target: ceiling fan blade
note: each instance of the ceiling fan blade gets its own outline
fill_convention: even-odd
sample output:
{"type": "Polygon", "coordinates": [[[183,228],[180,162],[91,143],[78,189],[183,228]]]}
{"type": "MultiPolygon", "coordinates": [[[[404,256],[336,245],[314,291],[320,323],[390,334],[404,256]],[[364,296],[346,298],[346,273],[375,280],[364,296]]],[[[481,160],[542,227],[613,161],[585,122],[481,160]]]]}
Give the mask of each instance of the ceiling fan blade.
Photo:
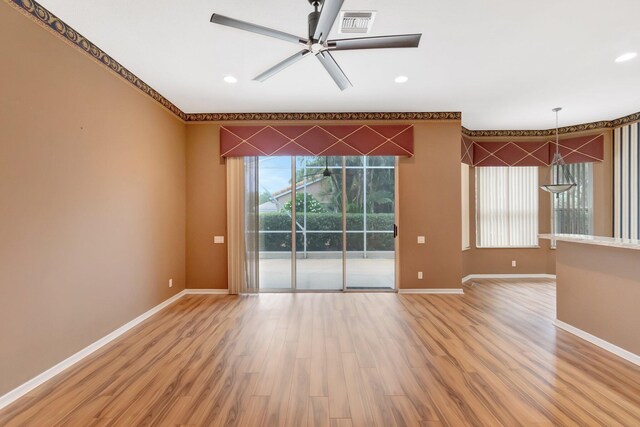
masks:
{"type": "Polygon", "coordinates": [[[344,2],[344,0],[324,0],[319,20],[318,21],[313,38],[321,43],[327,40],[329,34],[338,16],[344,2]]]}
{"type": "Polygon", "coordinates": [[[391,48],[414,48],[419,46],[420,40],[422,34],[407,34],[403,35],[380,36],[372,37],[368,37],[345,39],[332,40],[328,41],[328,48],[331,50],[345,50],[368,49],[391,48]]]}
{"type": "Polygon", "coordinates": [[[307,40],[294,35],[262,26],[231,18],[215,13],[211,17],[210,22],[247,31],[263,35],[298,44],[307,44],[307,40]]]}
{"type": "Polygon", "coordinates": [[[331,54],[327,51],[320,51],[316,56],[341,90],[344,90],[352,86],[352,84],[337,63],[331,54]]]}
{"type": "Polygon", "coordinates": [[[295,54],[280,62],[254,78],[253,80],[262,82],[288,67],[297,62],[312,52],[305,49],[295,54]]]}

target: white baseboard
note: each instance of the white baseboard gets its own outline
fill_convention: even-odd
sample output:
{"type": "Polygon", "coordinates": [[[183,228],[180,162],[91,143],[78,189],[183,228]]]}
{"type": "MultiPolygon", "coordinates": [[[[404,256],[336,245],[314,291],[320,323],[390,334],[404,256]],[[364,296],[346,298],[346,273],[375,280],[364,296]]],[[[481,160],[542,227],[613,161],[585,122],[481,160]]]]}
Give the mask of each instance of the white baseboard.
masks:
{"type": "Polygon", "coordinates": [[[440,289],[399,289],[397,293],[404,294],[453,294],[458,295],[464,293],[462,288],[444,288],[440,289]]]}
{"type": "Polygon", "coordinates": [[[186,289],[183,291],[185,295],[199,295],[203,294],[212,295],[225,295],[229,294],[229,293],[228,289],[186,289]]]}
{"type": "Polygon", "coordinates": [[[556,275],[548,274],[472,274],[466,276],[462,278],[462,284],[469,280],[476,279],[528,279],[537,278],[552,279],[556,279],[556,275]]]}
{"type": "Polygon", "coordinates": [[[571,325],[556,319],[554,323],[555,326],[581,338],[620,357],[630,362],[640,366],[640,356],[606,341],[571,325]]]}
{"type": "Polygon", "coordinates": [[[131,329],[169,305],[176,301],[187,293],[182,291],[144,313],[107,335],[103,337],[37,376],[0,397],[0,410],[32,390],[75,364],[131,329]]]}

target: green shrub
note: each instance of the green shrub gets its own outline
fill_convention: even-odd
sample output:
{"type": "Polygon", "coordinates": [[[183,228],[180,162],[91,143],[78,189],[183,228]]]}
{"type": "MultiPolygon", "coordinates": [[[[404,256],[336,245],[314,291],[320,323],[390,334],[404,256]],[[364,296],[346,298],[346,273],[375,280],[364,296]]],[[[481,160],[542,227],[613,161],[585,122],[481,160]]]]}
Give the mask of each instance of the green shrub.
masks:
{"type": "MultiPolygon", "coordinates": [[[[307,251],[342,251],[342,243],[342,217],[341,213],[307,213],[307,231],[339,231],[335,233],[307,233],[307,251]]],[[[259,218],[260,240],[260,251],[291,251],[291,240],[290,233],[268,233],[268,231],[291,231],[291,218],[287,213],[262,213],[259,218]]],[[[367,251],[394,251],[394,241],[392,233],[371,233],[376,230],[387,231],[392,231],[394,223],[394,213],[377,213],[375,214],[367,214],[367,251]]],[[[360,213],[346,213],[347,230],[352,231],[363,230],[364,216],[360,213]]],[[[364,249],[363,237],[362,233],[347,233],[347,251],[360,251],[364,249]]],[[[303,248],[303,235],[301,227],[297,227],[296,245],[299,250],[303,248]]],[[[300,226],[305,225],[303,216],[298,216],[297,221],[300,226]]]]}
{"type": "MultiPolygon", "coordinates": [[[[296,212],[304,211],[306,203],[306,211],[309,213],[320,213],[325,212],[325,210],[321,203],[311,194],[306,194],[306,201],[304,193],[297,193],[296,196],[296,207],[295,205],[296,212]]],[[[282,210],[286,213],[291,213],[291,200],[284,204],[282,210]]]]}

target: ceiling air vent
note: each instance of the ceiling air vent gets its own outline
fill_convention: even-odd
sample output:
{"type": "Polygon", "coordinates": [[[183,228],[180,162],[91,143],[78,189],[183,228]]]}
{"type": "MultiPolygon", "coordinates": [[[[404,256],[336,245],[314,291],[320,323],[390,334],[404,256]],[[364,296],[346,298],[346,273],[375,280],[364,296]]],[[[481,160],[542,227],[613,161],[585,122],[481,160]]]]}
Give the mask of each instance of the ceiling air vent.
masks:
{"type": "Polygon", "coordinates": [[[371,11],[343,11],[341,14],[339,30],[339,33],[346,34],[365,34],[370,32],[375,16],[375,12],[371,11]]]}

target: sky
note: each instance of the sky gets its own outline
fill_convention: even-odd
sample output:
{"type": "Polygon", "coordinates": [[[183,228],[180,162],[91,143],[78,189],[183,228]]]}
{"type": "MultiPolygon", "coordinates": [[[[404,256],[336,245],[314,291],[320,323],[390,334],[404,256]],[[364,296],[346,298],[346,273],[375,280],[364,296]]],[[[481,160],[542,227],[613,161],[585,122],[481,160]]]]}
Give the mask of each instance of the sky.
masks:
{"type": "Polygon", "coordinates": [[[265,188],[271,193],[290,187],[291,171],[291,157],[287,156],[278,156],[274,157],[259,157],[260,166],[259,178],[260,192],[263,192],[265,188]]]}
{"type": "MultiPolygon", "coordinates": [[[[290,188],[291,174],[291,156],[260,157],[259,158],[259,192],[264,193],[265,189],[271,193],[290,188]]],[[[314,162],[322,170],[325,166],[324,164],[325,158],[298,156],[296,159],[298,168],[302,167],[304,161],[314,162]]],[[[342,163],[342,158],[329,156],[328,160],[330,168],[341,167],[342,163]]],[[[347,167],[350,167],[350,161],[356,162],[359,157],[347,157],[347,167]]],[[[307,168],[307,175],[313,172],[307,168]]],[[[316,169],[316,172],[321,172],[316,169]]]]}

